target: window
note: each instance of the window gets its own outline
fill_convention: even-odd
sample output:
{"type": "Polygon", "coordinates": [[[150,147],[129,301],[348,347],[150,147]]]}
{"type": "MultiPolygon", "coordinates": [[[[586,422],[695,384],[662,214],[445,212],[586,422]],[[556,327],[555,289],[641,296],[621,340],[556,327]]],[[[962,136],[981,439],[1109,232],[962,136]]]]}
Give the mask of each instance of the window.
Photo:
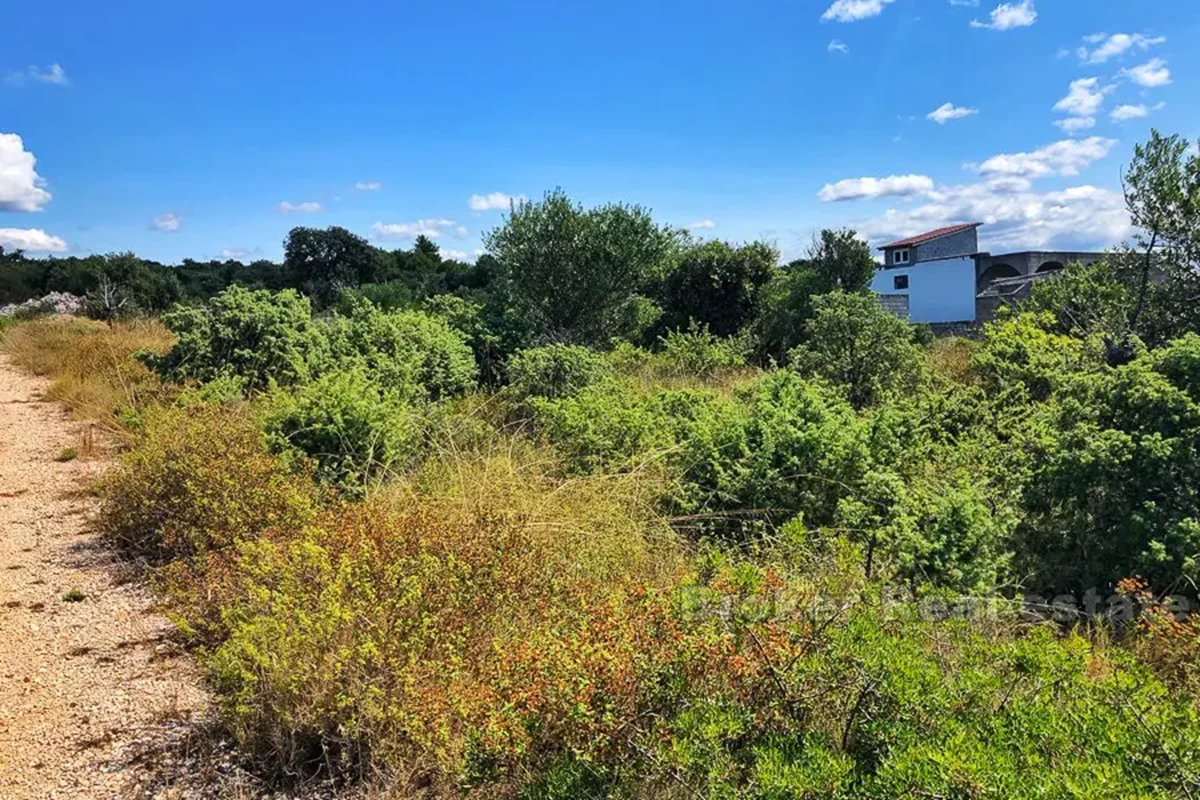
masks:
{"type": "Polygon", "coordinates": [[[909,287],[909,275],[898,275],[894,277],[894,290],[907,290],[909,287]]]}
{"type": "Polygon", "coordinates": [[[909,249],[898,249],[893,252],[893,264],[909,264],[909,249]]]}

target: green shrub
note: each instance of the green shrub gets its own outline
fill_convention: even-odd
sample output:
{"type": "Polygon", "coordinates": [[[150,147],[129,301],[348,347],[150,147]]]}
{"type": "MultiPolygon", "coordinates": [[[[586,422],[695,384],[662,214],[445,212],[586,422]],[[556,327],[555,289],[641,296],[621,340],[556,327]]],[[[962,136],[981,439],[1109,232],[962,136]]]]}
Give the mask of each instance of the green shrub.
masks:
{"type": "Polygon", "coordinates": [[[613,380],[609,380],[585,386],[569,396],[556,399],[533,397],[530,403],[536,430],[551,442],[563,458],[569,472],[583,474],[622,469],[647,459],[652,453],[663,450],[672,444],[669,433],[659,424],[660,420],[648,407],[645,399],[626,385],[613,380]]]}
{"type": "Polygon", "coordinates": [[[802,374],[819,376],[842,388],[853,406],[860,409],[878,403],[884,396],[914,385],[922,369],[922,354],[913,341],[912,326],[884,309],[875,295],[866,293],[849,294],[836,291],[811,298],[814,314],[806,326],[806,343],[790,352],[788,361],[802,374]]]}
{"type": "Polygon", "coordinates": [[[234,285],[217,295],[206,305],[199,307],[178,306],[163,316],[163,323],[176,335],[175,345],[163,356],[147,356],[147,362],[167,378],[207,381],[229,375],[244,379],[249,390],[262,390],[272,382],[284,385],[300,383],[310,378],[324,361],[326,342],[312,318],[309,300],[293,291],[250,290],[234,285]]]}
{"type": "Polygon", "coordinates": [[[476,370],[474,358],[462,335],[452,329],[443,319],[418,311],[384,312],[363,300],[355,300],[348,316],[334,318],[327,327],[337,370],[360,364],[371,379],[408,400],[425,399],[435,400],[463,393],[474,385],[476,370]]]}
{"type": "Polygon", "coordinates": [[[745,448],[748,454],[741,468],[737,493],[740,505],[780,522],[800,514],[806,524],[819,526],[831,522],[839,500],[851,491],[870,464],[867,429],[841,394],[821,384],[803,380],[787,369],[771,373],[743,392],[742,397],[749,406],[745,448]]]}
{"type": "Polygon", "coordinates": [[[287,394],[279,393],[265,425],[276,450],[297,451],[311,457],[315,463],[318,478],[352,495],[362,495],[370,481],[403,466],[413,458],[418,448],[421,431],[417,413],[396,394],[372,381],[363,371],[354,369],[325,376],[287,394]]]}
{"type": "Polygon", "coordinates": [[[304,520],[312,513],[313,501],[307,478],[296,478],[266,450],[262,435],[246,411],[241,407],[194,404],[147,412],[137,444],[120,458],[118,465],[106,475],[100,486],[102,503],[97,526],[106,537],[127,552],[154,562],[192,558],[250,539],[283,520],[304,520]]]}
{"type": "Polygon", "coordinates": [[[508,386],[505,392],[508,401],[518,408],[532,398],[554,400],[573,396],[583,389],[605,378],[609,373],[608,365],[603,355],[587,347],[557,344],[521,350],[514,354],[507,362],[508,386]]]}
{"type": "Polygon", "coordinates": [[[718,338],[705,327],[692,322],[687,331],[671,331],[661,340],[663,357],[673,372],[707,377],[719,369],[745,366],[748,343],[742,338],[718,338]]]}
{"type": "Polygon", "coordinates": [[[1041,401],[1048,399],[1068,375],[1089,366],[1099,366],[1098,359],[1089,358],[1084,341],[1055,331],[1057,322],[1053,314],[1046,312],[1028,312],[1016,314],[1003,314],[984,327],[985,339],[983,345],[975,350],[972,356],[972,365],[986,390],[993,395],[1023,392],[1030,400],[1041,401]]]}
{"type": "Polygon", "coordinates": [[[1138,574],[1158,588],[1200,579],[1200,502],[1194,487],[1200,486],[1200,404],[1195,400],[1197,337],[1191,336],[1143,355],[1123,367],[1063,376],[1055,401],[1035,416],[1035,467],[1024,498],[1026,512],[1017,549],[1024,568],[1033,574],[1033,587],[1084,590],[1138,574]]]}

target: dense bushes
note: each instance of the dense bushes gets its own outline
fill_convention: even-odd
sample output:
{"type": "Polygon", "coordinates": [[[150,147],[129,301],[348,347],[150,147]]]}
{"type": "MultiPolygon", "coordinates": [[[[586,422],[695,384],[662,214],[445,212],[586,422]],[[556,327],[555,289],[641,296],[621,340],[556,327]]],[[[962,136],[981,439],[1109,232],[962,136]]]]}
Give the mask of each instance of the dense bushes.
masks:
{"type": "Polygon", "coordinates": [[[274,407],[268,414],[266,429],[277,450],[284,452],[295,451],[311,457],[316,462],[316,477],[353,495],[361,495],[370,481],[380,478],[389,471],[401,469],[418,454],[421,434],[419,414],[396,393],[382,386],[360,369],[349,368],[323,377],[288,394],[278,393],[274,399],[274,407]]]}
{"type": "Polygon", "coordinates": [[[226,549],[280,523],[303,524],[313,510],[313,496],[305,481],[297,481],[266,449],[262,434],[244,408],[202,402],[153,411],[145,416],[138,445],[122,457],[119,465],[101,484],[102,509],[98,522],[100,531],[127,552],[160,563],[179,559],[191,561],[210,551],[226,549]]]}
{"type": "Polygon", "coordinates": [[[364,301],[356,302],[348,316],[334,318],[328,327],[335,369],[344,369],[351,364],[361,364],[371,379],[409,399],[439,399],[462,393],[473,386],[476,373],[474,356],[461,335],[440,318],[417,311],[384,312],[364,301]]]}
{"type": "Polygon", "coordinates": [[[507,363],[508,386],[506,393],[511,402],[519,406],[532,398],[540,398],[552,400],[571,396],[602,379],[608,372],[607,362],[601,354],[586,347],[556,344],[518,351],[507,363]]]}
{"type": "Polygon", "coordinates": [[[167,378],[207,381],[224,376],[233,376],[244,381],[248,389],[263,389],[271,382],[287,385],[303,382],[313,376],[326,357],[326,342],[312,318],[309,300],[290,290],[277,293],[232,286],[203,307],[178,307],[163,316],[163,322],[175,335],[177,340],[168,354],[150,359],[149,363],[167,378]]]}

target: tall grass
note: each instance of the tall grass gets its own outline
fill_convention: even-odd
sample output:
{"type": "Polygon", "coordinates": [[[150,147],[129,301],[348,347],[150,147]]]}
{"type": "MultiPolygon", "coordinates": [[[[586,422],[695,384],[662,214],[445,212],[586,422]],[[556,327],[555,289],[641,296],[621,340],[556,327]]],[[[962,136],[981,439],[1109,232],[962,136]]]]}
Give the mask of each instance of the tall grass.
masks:
{"type": "Polygon", "coordinates": [[[152,372],[132,355],[140,351],[163,352],[172,344],[172,335],[156,320],[136,320],[108,325],[100,322],[71,317],[49,317],[16,324],[4,331],[0,340],[0,351],[8,355],[14,365],[51,380],[47,398],[65,403],[77,417],[95,421],[116,435],[125,431],[121,420],[172,393],[152,372]]]}

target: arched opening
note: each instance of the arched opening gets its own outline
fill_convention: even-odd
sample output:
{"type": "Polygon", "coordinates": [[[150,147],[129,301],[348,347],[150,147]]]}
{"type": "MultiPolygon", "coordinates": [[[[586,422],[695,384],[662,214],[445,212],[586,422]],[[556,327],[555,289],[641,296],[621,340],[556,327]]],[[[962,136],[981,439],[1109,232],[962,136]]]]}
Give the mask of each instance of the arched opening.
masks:
{"type": "Polygon", "coordinates": [[[1049,261],[1044,263],[1037,268],[1036,273],[1039,274],[1060,271],[1065,268],[1061,262],[1055,261],[1049,261]]]}
{"type": "Polygon", "coordinates": [[[988,288],[993,282],[1000,279],[1018,277],[1020,276],[1020,272],[1011,265],[1003,263],[997,263],[990,266],[979,275],[977,279],[977,291],[982,292],[988,288]]]}

